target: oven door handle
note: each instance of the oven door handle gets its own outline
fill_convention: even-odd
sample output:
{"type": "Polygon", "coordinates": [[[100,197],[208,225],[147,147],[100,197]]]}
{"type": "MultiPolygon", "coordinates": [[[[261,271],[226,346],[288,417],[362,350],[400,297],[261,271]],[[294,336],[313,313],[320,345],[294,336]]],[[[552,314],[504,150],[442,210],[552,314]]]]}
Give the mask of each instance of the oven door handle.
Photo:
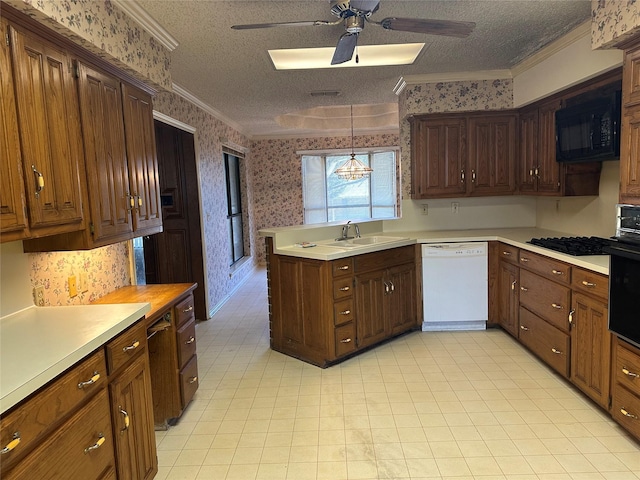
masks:
{"type": "Polygon", "coordinates": [[[640,260],[640,245],[636,248],[618,245],[614,246],[608,246],[603,249],[605,253],[612,255],[618,256],[637,261],[640,260]]]}

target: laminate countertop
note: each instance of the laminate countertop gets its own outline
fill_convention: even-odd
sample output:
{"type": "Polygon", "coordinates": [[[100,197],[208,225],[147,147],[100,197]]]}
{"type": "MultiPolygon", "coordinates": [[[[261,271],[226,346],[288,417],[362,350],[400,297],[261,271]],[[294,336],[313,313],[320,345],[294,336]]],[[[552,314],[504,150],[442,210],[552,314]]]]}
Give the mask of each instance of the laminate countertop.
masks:
{"type": "Polygon", "coordinates": [[[197,283],[175,283],[171,284],[160,284],[140,285],[124,286],[100,298],[93,302],[94,305],[101,304],[121,304],[143,302],[149,302],[150,308],[146,315],[147,327],[154,323],[163,312],[168,309],[181,297],[191,292],[198,286],[197,283]]]}
{"type": "Polygon", "coordinates": [[[137,302],[117,305],[82,305],[78,306],[30,307],[0,318],[0,413],[3,413],[21,401],[82,359],[106,343],[140,319],[150,310],[150,304],[137,302]]]}

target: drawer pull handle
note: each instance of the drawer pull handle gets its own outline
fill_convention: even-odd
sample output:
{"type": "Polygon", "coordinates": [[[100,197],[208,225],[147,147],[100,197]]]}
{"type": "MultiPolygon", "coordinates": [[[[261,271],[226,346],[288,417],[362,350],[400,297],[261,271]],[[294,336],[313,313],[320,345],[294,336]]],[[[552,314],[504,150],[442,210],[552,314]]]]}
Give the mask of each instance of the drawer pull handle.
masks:
{"type": "Polygon", "coordinates": [[[521,291],[525,292],[529,291],[527,290],[529,289],[523,286],[521,286],[520,289],[521,291]]]}
{"type": "Polygon", "coordinates": [[[10,452],[18,446],[21,441],[20,433],[19,432],[15,432],[12,437],[12,439],[5,447],[0,450],[0,455],[2,455],[6,454],[10,452]]]}
{"type": "Polygon", "coordinates": [[[184,313],[188,313],[192,311],[193,311],[193,307],[192,305],[190,306],[182,311],[184,313]]]}
{"type": "Polygon", "coordinates": [[[529,328],[525,326],[521,325],[520,328],[521,330],[525,331],[529,331],[529,328]]]}
{"type": "Polygon", "coordinates": [[[350,338],[346,338],[341,340],[340,341],[340,342],[346,344],[351,342],[353,340],[350,338]]]}
{"type": "Polygon", "coordinates": [[[552,303],[551,306],[555,309],[562,309],[563,307],[561,305],[554,303],[552,303]]]}
{"type": "Polygon", "coordinates": [[[339,312],[341,315],[348,315],[352,312],[348,309],[346,310],[339,312]]]}
{"type": "Polygon", "coordinates": [[[620,411],[624,416],[637,420],[639,417],[636,415],[629,413],[623,406],[620,410],[620,411]]]}
{"type": "Polygon", "coordinates": [[[99,380],[101,376],[100,375],[97,371],[94,371],[93,375],[89,380],[81,382],[77,384],[78,389],[82,389],[87,386],[89,386],[95,383],[99,380]]]}
{"type": "Polygon", "coordinates": [[[517,280],[514,280],[511,285],[511,290],[514,291],[517,283],[517,280]]]}
{"type": "Polygon", "coordinates": [[[196,376],[192,376],[194,377],[189,378],[188,383],[191,384],[192,384],[198,381],[198,377],[196,376]]]}
{"type": "Polygon", "coordinates": [[[137,340],[130,345],[122,348],[123,352],[126,352],[134,350],[140,345],[140,342],[137,340]]]}
{"type": "Polygon", "coordinates": [[[195,337],[192,336],[184,343],[188,345],[193,343],[195,341],[195,337]]]}
{"type": "Polygon", "coordinates": [[[85,448],[84,451],[85,454],[89,453],[90,451],[95,450],[99,448],[103,445],[105,441],[105,436],[101,433],[98,434],[99,437],[95,444],[85,448]]]}
{"type": "Polygon", "coordinates": [[[520,261],[525,263],[529,262],[529,259],[525,257],[521,257],[520,260],[520,261]]]}
{"type": "Polygon", "coordinates": [[[594,283],[586,281],[582,281],[582,284],[587,287],[589,288],[593,288],[596,287],[596,283],[594,283]]]}
{"type": "Polygon", "coordinates": [[[635,373],[630,371],[628,368],[624,367],[623,366],[622,371],[623,373],[628,376],[634,378],[640,378],[640,374],[635,373]]]}
{"type": "Polygon", "coordinates": [[[338,270],[342,270],[344,271],[349,270],[349,265],[342,265],[344,266],[340,266],[339,265],[338,270]]]}
{"type": "Polygon", "coordinates": [[[575,315],[575,309],[573,309],[569,312],[569,316],[568,319],[569,325],[573,325],[574,322],[573,317],[574,313],[575,315]]]}
{"type": "Polygon", "coordinates": [[[555,275],[563,275],[564,273],[565,272],[561,271],[553,269],[552,272],[555,275]]]}
{"type": "Polygon", "coordinates": [[[122,433],[127,430],[129,429],[130,423],[130,418],[128,413],[123,409],[119,406],[120,413],[123,415],[124,419],[124,427],[119,431],[122,433]]]}
{"type": "Polygon", "coordinates": [[[344,286],[346,287],[342,287],[338,290],[345,292],[350,290],[350,287],[348,286],[344,286]]]}
{"type": "Polygon", "coordinates": [[[554,354],[561,355],[563,354],[563,352],[555,348],[552,348],[551,350],[554,354]]]}
{"type": "Polygon", "coordinates": [[[506,256],[511,256],[512,254],[512,253],[507,251],[503,251],[502,254],[506,256]]]}

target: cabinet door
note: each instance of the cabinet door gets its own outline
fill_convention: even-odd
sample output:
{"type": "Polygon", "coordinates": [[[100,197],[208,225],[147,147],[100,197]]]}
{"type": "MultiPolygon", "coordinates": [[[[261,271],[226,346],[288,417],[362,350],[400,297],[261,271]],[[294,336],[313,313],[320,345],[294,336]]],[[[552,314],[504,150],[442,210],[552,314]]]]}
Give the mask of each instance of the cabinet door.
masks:
{"type": "Polygon", "coordinates": [[[11,27],[11,37],[19,127],[24,134],[21,141],[30,224],[33,236],[80,230],[84,227],[80,191],[79,163],[83,155],[76,85],[73,77],[71,61],[66,51],[28,32],[11,27]]]}
{"type": "Polygon", "coordinates": [[[556,160],[556,148],[555,113],[560,107],[560,101],[553,101],[539,107],[539,138],[538,161],[537,190],[539,194],[549,194],[554,195],[559,194],[561,190],[560,179],[560,165],[556,160]]]}
{"type": "MultiPolygon", "coordinates": [[[[29,236],[29,232],[26,214],[26,201],[24,197],[24,189],[22,165],[14,90],[9,47],[3,42],[0,46],[0,96],[0,234],[0,238],[3,242],[18,240],[29,236]]],[[[8,26],[5,21],[1,19],[2,32],[8,32],[8,26]]]]}
{"type": "Polygon", "coordinates": [[[605,304],[582,294],[574,292],[573,297],[571,331],[571,379],[574,384],[595,401],[605,408],[608,408],[610,385],[610,370],[611,336],[607,328],[608,309],[605,304]]]}
{"type": "Polygon", "coordinates": [[[538,156],[538,144],[539,140],[538,127],[538,109],[536,108],[529,111],[522,112],[519,117],[519,154],[517,178],[517,185],[519,193],[533,193],[537,188],[538,156]]]}
{"type": "Polygon", "coordinates": [[[519,280],[519,269],[516,265],[503,261],[499,261],[499,276],[498,280],[499,290],[499,323],[505,330],[517,338],[519,326],[518,318],[519,298],[519,288],[518,284],[519,280]]]}
{"type": "Polygon", "coordinates": [[[516,114],[507,114],[497,116],[493,115],[469,118],[469,147],[468,166],[470,177],[469,189],[470,194],[511,194],[515,189],[515,176],[514,172],[515,162],[516,128],[516,114]]]}
{"type": "Polygon", "coordinates": [[[620,162],[621,177],[620,194],[620,203],[640,204],[640,104],[626,109],[622,120],[621,129],[620,162]]]}
{"type": "Polygon", "coordinates": [[[80,64],[78,68],[79,76],[80,105],[82,119],[89,206],[91,211],[91,222],[93,230],[93,239],[98,245],[107,238],[111,243],[119,238],[127,239],[132,231],[131,209],[129,191],[129,177],[127,167],[122,109],[122,100],[119,80],[80,64]]]}
{"type": "Polygon", "coordinates": [[[126,143],[131,189],[131,193],[134,197],[133,220],[133,226],[136,236],[154,233],[162,232],[162,216],[160,208],[158,169],[151,97],[143,92],[123,83],[122,93],[123,97],[126,143]]]}
{"type": "Polygon", "coordinates": [[[387,282],[390,286],[390,292],[387,296],[389,322],[389,326],[392,335],[398,334],[417,326],[417,310],[415,301],[417,294],[416,283],[415,264],[408,264],[390,268],[386,276],[387,282]]]}
{"type": "Polygon", "coordinates": [[[355,290],[357,315],[356,319],[357,343],[357,348],[362,348],[376,343],[386,338],[388,330],[385,319],[385,309],[386,297],[389,293],[389,287],[385,284],[384,271],[375,271],[370,273],[356,275],[356,286],[355,290]]]}
{"type": "Polygon", "coordinates": [[[438,118],[434,119],[413,119],[411,133],[412,155],[412,198],[449,197],[460,196],[466,193],[465,173],[466,157],[466,118],[438,118]]]}
{"type": "Polygon", "coordinates": [[[150,479],[154,477],[158,470],[152,406],[151,387],[147,352],[142,353],[114,380],[110,384],[112,422],[115,441],[116,461],[119,480],[135,480],[150,479]]]}

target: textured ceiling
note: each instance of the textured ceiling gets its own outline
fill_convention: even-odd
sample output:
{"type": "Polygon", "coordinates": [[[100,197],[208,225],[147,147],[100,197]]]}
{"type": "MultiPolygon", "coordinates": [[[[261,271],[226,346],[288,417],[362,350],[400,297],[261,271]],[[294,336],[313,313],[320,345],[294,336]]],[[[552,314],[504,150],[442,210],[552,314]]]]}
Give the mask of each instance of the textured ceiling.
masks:
{"type": "Polygon", "coordinates": [[[389,16],[471,21],[476,22],[475,31],[466,39],[385,30],[369,23],[359,37],[359,45],[414,42],[426,42],[425,49],[414,65],[332,69],[275,71],[266,50],[280,48],[335,46],[344,29],[342,25],[324,26],[286,27],[252,30],[231,30],[231,25],[240,24],[337,19],[330,14],[331,1],[327,0],[295,1],[191,0],[137,0],[138,4],[180,43],[172,55],[172,77],[174,82],[239,126],[242,132],[252,137],[314,134],[307,129],[279,126],[274,118],[301,110],[323,106],[398,103],[393,88],[401,77],[429,74],[509,69],[542,47],[589,19],[591,0],[383,0],[373,18],[378,21],[389,16]],[[339,97],[311,96],[310,91],[339,90],[339,97]]]}

